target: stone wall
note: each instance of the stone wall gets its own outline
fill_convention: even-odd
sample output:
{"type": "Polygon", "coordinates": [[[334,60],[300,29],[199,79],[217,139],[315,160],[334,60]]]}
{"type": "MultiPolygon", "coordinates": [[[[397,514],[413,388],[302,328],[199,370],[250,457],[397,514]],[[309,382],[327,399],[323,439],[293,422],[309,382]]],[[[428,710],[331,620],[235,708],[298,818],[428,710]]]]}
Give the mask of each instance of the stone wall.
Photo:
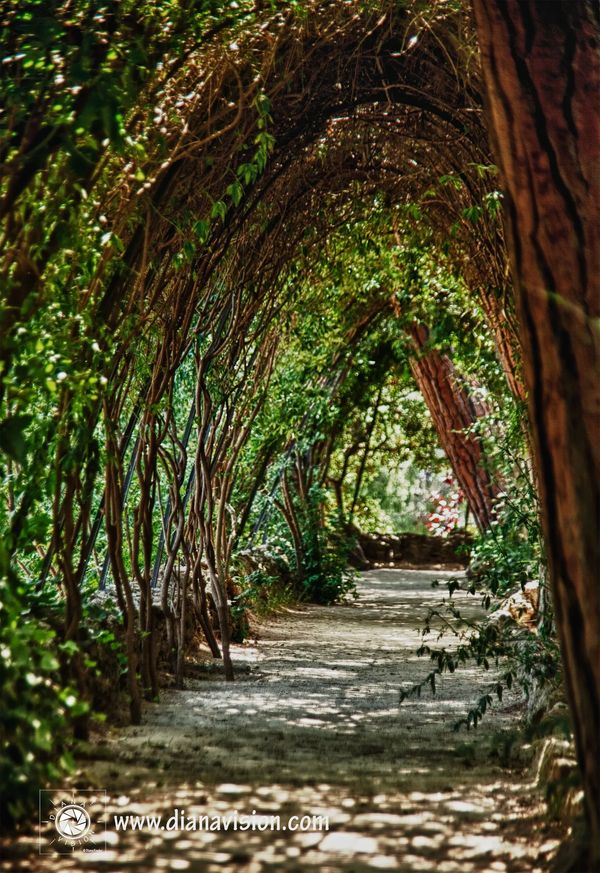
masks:
{"type": "Polygon", "coordinates": [[[352,565],[359,569],[367,569],[380,566],[399,566],[436,567],[442,565],[455,565],[459,567],[466,567],[469,561],[471,536],[462,532],[445,537],[408,533],[396,535],[358,533],[358,546],[351,558],[352,565]]]}

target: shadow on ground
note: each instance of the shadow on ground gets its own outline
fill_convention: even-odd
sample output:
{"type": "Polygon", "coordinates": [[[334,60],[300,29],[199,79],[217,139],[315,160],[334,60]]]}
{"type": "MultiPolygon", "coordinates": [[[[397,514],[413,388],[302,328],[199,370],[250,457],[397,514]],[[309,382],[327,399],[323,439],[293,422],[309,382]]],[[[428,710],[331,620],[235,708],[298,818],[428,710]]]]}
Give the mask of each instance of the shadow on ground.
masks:
{"type": "MultiPolygon", "coordinates": [[[[89,809],[104,848],[86,852],[83,844],[57,862],[54,824],[42,826],[41,847],[50,854],[38,855],[38,833],[25,832],[4,846],[7,856],[0,870],[120,871],[124,870],[259,871],[438,871],[442,873],[546,871],[559,843],[526,773],[504,769],[496,752],[502,732],[514,727],[520,703],[514,694],[493,711],[476,733],[453,733],[451,724],[471,706],[492,678],[474,669],[457,672],[440,683],[438,693],[399,703],[399,689],[427,675],[430,663],[416,657],[420,624],[429,606],[440,599],[440,591],[431,588],[432,579],[451,575],[413,570],[377,570],[362,575],[358,601],[334,607],[310,607],[289,611],[260,629],[260,643],[236,648],[235,656],[240,678],[234,685],[223,683],[215,671],[198,668],[184,691],[166,690],[159,704],[147,705],[143,726],[115,730],[98,740],[80,774],[58,798],[91,790],[89,809]],[[140,830],[116,830],[113,816],[162,816],[161,820],[140,830]],[[279,817],[280,830],[270,830],[272,817],[279,817]],[[305,815],[308,831],[296,829],[305,815]],[[203,815],[202,829],[189,829],[203,815]],[[106,790],[106,805],[100,803],[102,789],[106,790]]],[[[466,612],[475,615],[478,607],[464,603],[466,612]]]]}

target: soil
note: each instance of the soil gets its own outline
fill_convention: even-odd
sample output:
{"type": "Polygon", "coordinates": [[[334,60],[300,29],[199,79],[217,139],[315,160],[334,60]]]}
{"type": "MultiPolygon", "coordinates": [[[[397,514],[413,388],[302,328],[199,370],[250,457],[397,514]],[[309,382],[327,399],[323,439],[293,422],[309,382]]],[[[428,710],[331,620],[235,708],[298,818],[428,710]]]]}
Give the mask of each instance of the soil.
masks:
{"type": "MultiPolygon", "coordinates": [[[[110,729],[96,739],[71,786],[75,796],[80,789],[106,790],[107,843],[105,851],[76,851],[57,859],[48,842],[54,832],[51,825],[42,828],[42,846],[52,854],[38,855],[38,832],[26,831],[8,847],[9,859],[0,865],[2,870],[79,871],[169,870],[261,872],[266,871],[420,871],[442,873],[512,873],[548,870],[560,842],[556,830],[545,818],[545,807],[532,781],[531,769],[504,754],[515,736],[523,704],[515,690],[494,707],[476,731],[453,732],[453,725],[475,702],[494,677],[475,668],[462,669],[439,682],[435,697],[428,691],[399,705],[399,690],[426,676],[431,662],[416,656],[420,627],[429,606],[441,600],[440,590],[430,587],[433,580],[462,574],[416,570],[380,569],[361,574],[358,600],[331,607],[309,606],[286,610],[258,627],[259,641],[234,647],[237,682],[224,683],[219,665],[196,664],[184,690],[167,689],[158,703],[146,704],[142,726],[110,729]],[[284,825],[290,816],[328,816],[329,831],[152,830],[117,832],[112,828],[113,814],[171,814],[175,807],[187,815],[233,815],[280,816],[284,825]]],[[[464,599],[464,615],[476,616],[479,606],[464,599]]]]}

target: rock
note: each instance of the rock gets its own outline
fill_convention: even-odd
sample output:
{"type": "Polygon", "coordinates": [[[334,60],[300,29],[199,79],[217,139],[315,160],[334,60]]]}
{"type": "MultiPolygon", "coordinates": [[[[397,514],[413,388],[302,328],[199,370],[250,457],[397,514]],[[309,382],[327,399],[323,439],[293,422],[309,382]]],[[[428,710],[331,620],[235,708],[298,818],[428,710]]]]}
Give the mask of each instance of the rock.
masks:
{"type": "Polygon", "coordinates": [[[582,814],[583,810],[583,794],[581,788],[574,747],[572,742],[552,738],[545,741],[539,754],[536,775],[538,784],[545,789],[546,799],[550,816],[555,819],[568,822],[582,814]]]}
{"type": "Polygon", "coordinates": [[[509,594],[501,603],[498,609],[490,614],[490,623],[503,624],[511,620],[520,626],[532,631],[536,631],[540,598],[540,586],[538,581],[530,580],[524,586],[509,594]]]}

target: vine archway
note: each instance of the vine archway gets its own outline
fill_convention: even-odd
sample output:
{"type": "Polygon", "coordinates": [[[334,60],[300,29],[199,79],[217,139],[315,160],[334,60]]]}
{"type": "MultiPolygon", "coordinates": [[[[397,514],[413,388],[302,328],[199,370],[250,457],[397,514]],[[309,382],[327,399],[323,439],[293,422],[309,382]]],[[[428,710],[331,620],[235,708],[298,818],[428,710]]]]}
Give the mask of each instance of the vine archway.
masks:
{"type": "Polygon", "coordinates": [[[437,339],[443,297],[424,291],[435,259],[448,277],[457,276],[470,307],[463,333],[476,323],[484,326],[515,404],[527,396],[559,630],[596,855],[600,830],[598,616],[594,568],[598,568],[596,506],[598,466],[593,438],[597,415],[594,259],[593,138],[586,106],[597,26],[588,5],[475,3],[474,21],[461,4],[331,4],[234,6],[229,16],[218,20],[206,8],[163,15],[153,4],[145,10],[141,40],[126,10],[56,10],[51,29],[32,26],[19,5],[8,23],[9,45],[2,197],[4,304],[0,317],[2,394],[6,416],[0,440],[9,462],[3,572],[14,588],[19,573],[38,575],[40,590],[58,582],[64,601],[65,667],[86,695],[85,665],[80,651],[84,590],[95,559],[102,587],[110,577],[125,628],[132,720],[139,721],[143,694],[158,694],[155,608],[157,588],[182,677],[186,612],[193,607],[216,654],[206,587],[212,592],[226,674],[233,679],[229,650],[232,558],[245,532],[261,522],[251,514],[261,488],[287,522],[299,566],[309,558],[298,512],[315,521],[310,489],[327,481],[339,420],[310,440],[311,409],[299,416],[305,444],[281,430],[252,456],[255,474],[243,480],[249,440],[264,411],[273,374],[323,256],[326,240],[345,241],[368,225],[376,230],[365,248],[380,270],[380,281],[362,298],[343,301],[350,314],[338,324],[347,348],[334,347],[318,389],[331,402],[343,393],[354,348],[392,319],[403,348],[383,355],[381,379],[401,357],[422,393],[439,438],[481,531],[494,521],[501,483],[478,427],[490,408],[473,378],[451,360],[452,342],[437,339]],[[507,271],[503,216],[508,217],[512,278],[507,271]],[[418,247],[430,253],[427,266],[414,256],[418,247]],[[93,11],[94,35],[84,38],[93,11]]]}

